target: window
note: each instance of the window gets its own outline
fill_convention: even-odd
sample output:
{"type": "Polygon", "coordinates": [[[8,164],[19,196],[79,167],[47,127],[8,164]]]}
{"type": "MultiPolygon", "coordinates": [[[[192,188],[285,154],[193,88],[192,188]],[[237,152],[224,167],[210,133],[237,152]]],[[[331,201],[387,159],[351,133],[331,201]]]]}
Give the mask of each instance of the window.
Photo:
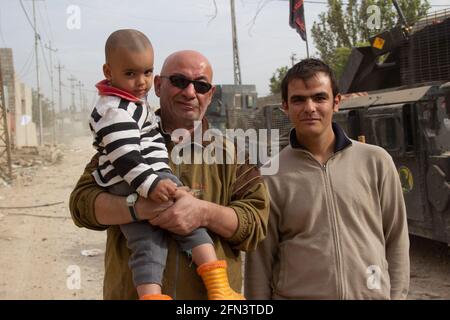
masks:
{"type": "Polygon", "coordinates": [[[398,141],[395,118],[377,118],[379,119],[374,119],[374,123],[376,139],[378,145],[386,149],[391,151],[398,150],[399,146],[397,141],[398,141]]]}
{"type": "Polygon", "coordinates": [[[253,108],[254,106],[254,100],[252,95],[247,95],[246,98],[246,104],[247,108],[253,108]]]}
{"type": "Polygon", "coordinates": [[[242,107],[242,98],[241,94],[235,94],[234,99],[234,108],[237,109],[241,109],[242,107]]]}

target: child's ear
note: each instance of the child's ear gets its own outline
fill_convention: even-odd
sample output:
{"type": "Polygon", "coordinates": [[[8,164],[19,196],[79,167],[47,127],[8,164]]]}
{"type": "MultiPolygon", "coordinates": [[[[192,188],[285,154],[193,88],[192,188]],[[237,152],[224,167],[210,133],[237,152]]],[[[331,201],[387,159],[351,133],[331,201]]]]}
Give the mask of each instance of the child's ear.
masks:
{"type": "Polygon", "coordinates": [[[111,70],[108,64],[104,64],[103,67],[103,72],[106,79],[111,80],[112,76],[111,78],[111,70]]]}

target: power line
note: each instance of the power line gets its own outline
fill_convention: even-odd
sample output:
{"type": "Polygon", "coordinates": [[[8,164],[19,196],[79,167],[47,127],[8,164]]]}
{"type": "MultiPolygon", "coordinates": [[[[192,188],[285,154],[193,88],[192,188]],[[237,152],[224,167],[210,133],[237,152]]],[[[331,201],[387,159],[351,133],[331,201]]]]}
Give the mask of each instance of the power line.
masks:
{"type": "Polygon", "coordinates": [[[30,19],[26,10],[23,4],[22,0],[19,1],[22,9],[25,14],[26,17],[31,27],[35,33],[36,34],[38,34],[35,28],[35,27],[31,21],[31,19],[30,19]]]}
{"type": "Polygon", "coordinates": [[[34,56],[34,48],[32,47],[29,54],[28,53],[28,57],[23,65],[18,69],[20,70],[17,74],[19,77],[20,79],[26,73],[27,73],[32,64],[31,63],[34,56]]]}
{"type": "Polygon", "coordinates": [[[41,42],[39,38],[39,42],[43,58],[45,67],[48,75],[49,77],[50,80],[51,78],[51,74],[46,58],[44,48],[42,44],[42,40],[41,42]]]}
{"type": "Polygon", "coordinates": [[[0,13],[0,36],[3,42],[5,47],[8,47],[6,43],[5,39],[3,35],[1,24],[2,21],[1,16],[1,11],[0,13]]]}
{"type": "MultiPolygon", "coordinates": [[[[315,4],[323,4],[328,5],[328,2],[324,1],[304,1],[304,3],[315,4]]],[[[441,4],[443,5],[437,4],[439,5],[434,5],[430,4],[430,7],[450,7],[450,3],[449,5],[445,5],[441,4]]],[[[348,5],[348,3],[346,2],[342,2],[343,5],[348,5]]]]}
{"type": "Polygon", "coordinates": [[[52,29],[51,20],[49,17],[48,11],[46,3],[46,1],[44,1],[44,7],[47,19],[47,20],[49,27],[51,38],[54,39],[53,33],[52,29]]]}
{"type": "Polygon", "coordinates": [[[204,21],[202,20],[175,20],[163,19],[159,19],[155,17],[149,17],[137,16],[128,14],[124,16],[122,11],[118,12],[110,7],[103,7],[101,8],[89,5],[84,4],[79,4],[80,7],[85,7],[91,10],[86,10],[91,12],[94,10],[96,14],[104,14],[110,17],[112,15],[110,14],[119,16],[123,18],[128,18],[133,19],[144,20],[148,22],[167,23],[173,24],[174,23],[186,24],[187,23],[200,23],[204,21]]]}
{"type": "Polygon", "coordinates": [[[45,23],[44,24],[44,19],[40,9],[40,6],[37,6],[37,10],[36,10],[38,14],[39,18],[40,25],[41,27],[41,32],[42,30],[44,34],[44,38],[47,38],[51,40],[51,38],[49,32],[47,31],[47,27],[45,23]]]}

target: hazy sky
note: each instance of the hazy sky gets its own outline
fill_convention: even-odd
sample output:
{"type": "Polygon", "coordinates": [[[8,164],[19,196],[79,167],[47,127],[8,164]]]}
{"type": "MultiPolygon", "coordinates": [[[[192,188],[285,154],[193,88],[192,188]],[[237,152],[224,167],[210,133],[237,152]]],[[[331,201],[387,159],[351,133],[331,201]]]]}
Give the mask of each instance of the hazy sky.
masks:
{"type": "MultiPolygon", "coordinates": [[[[40,77],[44,94],[50,98],[50,79],[48,70],[50,66],[49,51],[43,47],[50,45],[58,50],[53,56],[53,67],[59,62],[64,66],[61,76],[63,84],[63,104],[67,107],[70,103],[70,90],[68,78],[72,75],[83,83],[83,92],[87,95],[89,108],[96,94],[94,84],[103,78],[102,67],[104,60],[104,43],[109,34],[117,29],[132,28],[142,31],[150,38],[155,50],[155,74],[159,73],[160,68],[165,57],[175,51],[185,49],[195,49],[206,55],[214,67],[214,84],[233,84],[233,63],[231,29],[230,0],[216,0],[217,8],[216,12],[213,0],[136,0],[132,1],[116,0],[35,0],[37,27],[43,45],[39,48],[40,68],[40,77]],[[79,10],[79,26],[74,19],[78,13],[72,9],[79,10]]],[[[306,56],[306,46],[297,33],[288,26],[288,1],[272,0],[235,0],[238,38],[242,80],[243,84],[256,84],[259,97],[269,94],[269,79],[278,67],[291,64],[290,56],[295,53],[298,60],[306,56]],[[254,17],[259,12],[254,23],[254,17]]],[[[22,81],[35,88],[36,79],[33,30],[22,8],[20,0],[0,0],[0,47],[8,47],[13,49],[15,69],[22,81]]],[[[326,10],[326,0],[320,1],[306,1],[305,6],[306,26],[308,30],[319,13],[326,10]]],[[[33,11],[32,0],[21,0],[31,22],[33,21],[33,11]]],[[[432,0],[431,5],[449,5],[448,0],[432,0]]],[[[54,68],[55,90],[57,90],[58,72],[54,68]]],[[[314,44],[310,38],[310,55],[315,53],[314,44]]],[[[152,90],[150,100],[152,104],[156,104],[157,100],[152,90]]],[[[75,97],[77,105],[79,100],[79,92],[77,88],[75,97]]],[[[433,7],[433,11],[445,7],[433,7]]],[[[56,91],[54,101],[58,103],[56,91]]]]}

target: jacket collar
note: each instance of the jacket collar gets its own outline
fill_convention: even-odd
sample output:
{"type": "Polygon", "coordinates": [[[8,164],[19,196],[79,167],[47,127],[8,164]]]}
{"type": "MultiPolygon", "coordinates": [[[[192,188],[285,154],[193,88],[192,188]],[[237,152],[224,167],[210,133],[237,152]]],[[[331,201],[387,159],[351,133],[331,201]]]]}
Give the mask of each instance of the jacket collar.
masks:
{"type": "MultiPolygon", "coordinates": [[[[334,133],[336,138],[334,150],[335,153],[339,151],[352,144],[351,140],[346,136],[343,130],[336,122],[332,122],[332,129],[334,133]]],[[[292,148],[297,149],[305,149],[297,139],[296,135],[296,131],[293,127],[290,132],[290,138],[289,138],[292,148]]]]}
{"type": "Polygon", "coordinates": [[[109,81],[106,79],[99,82],[95,85],[98,90],[99,95],[108,96],[116,96],[122,98],[131,102],[138,102],[142,103],[142,100],[127,92],[117,88],[111,86],[109,81]]]}

